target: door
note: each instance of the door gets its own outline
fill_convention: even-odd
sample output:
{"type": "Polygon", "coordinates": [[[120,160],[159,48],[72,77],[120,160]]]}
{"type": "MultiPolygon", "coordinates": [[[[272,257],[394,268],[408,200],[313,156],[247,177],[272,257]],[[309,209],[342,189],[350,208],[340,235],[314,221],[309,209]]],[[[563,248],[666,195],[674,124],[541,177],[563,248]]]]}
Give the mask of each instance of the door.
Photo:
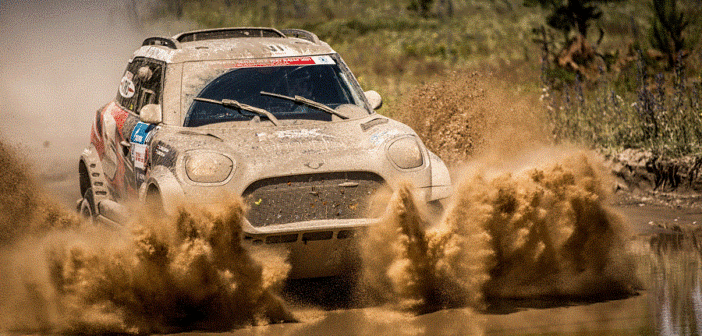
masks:
{"type": "Polygon", "coordinates": [[[136,197],[140,184],[144,181],[148,166],[147,150],[155,125],[143,123],[139,120],[139,110],[149,104],[160,104],[163,80],[164,63],[142,58],[134,58],[127,67],[120,83],[115,105],[104,114],[105,140],[106,145],[103,166],[116,198],[136,197]]]}

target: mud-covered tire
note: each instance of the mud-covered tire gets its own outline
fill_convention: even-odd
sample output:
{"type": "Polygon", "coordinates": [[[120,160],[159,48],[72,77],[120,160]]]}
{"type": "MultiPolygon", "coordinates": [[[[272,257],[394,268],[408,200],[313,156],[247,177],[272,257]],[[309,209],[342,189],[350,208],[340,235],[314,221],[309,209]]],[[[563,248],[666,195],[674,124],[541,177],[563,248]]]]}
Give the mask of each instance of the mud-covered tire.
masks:
{"type": "Polygon", "coordinates": [[[79,206],[79,214],[87,220],[94,220],[96,216],[96,211],[94,197],[92,190],[92,188],[88,188],[83,196],[83,198],[79,206]]]}
{"type": "Polygon", "coordinates": [[[154,188],[148,191],[145,198],[145,203],[151,214],[158,218],[163,218],[166,214],[162,198],[160,192],[154,188]]]}

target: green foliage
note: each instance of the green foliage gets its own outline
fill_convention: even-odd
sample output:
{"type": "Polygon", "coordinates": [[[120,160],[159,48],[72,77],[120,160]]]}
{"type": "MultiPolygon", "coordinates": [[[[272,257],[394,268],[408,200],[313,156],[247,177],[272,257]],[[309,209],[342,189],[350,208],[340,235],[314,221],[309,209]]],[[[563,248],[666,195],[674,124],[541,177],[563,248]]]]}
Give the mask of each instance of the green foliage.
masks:
{"type": "Polygon", "coordinates": [[[678,9],[677,0],[652,0],[650,6],[654,15],[651,21],[650,40],[652,47],[658,50],[665,55],[670,69],[674,67],[679,57],[682,57],[682,50],[688,46],[684,34],[690,22],[686,18],[683,12],[678,9]]]}
{"type": "MultiPolygon", "coordinates": [[[[637,32],[652,29],[653,23],[640,14],[650,8],[642,1],[606,0],[467,0],[440,0],[431,2],[434,15],[423,16],[407,8],[409,0],[275,0],[163,0],[161,11],[181,22],[192,22],[193,28],[208,28],[228,26],[271,26],[279,28],[301,28],[314,32],[342,55],[365,90],[377,90],[385,98],[382,113],[392,116],[400,111],[402,98],[424,83],[444,79],[447,73],[462,69],[519,69],[524,72],[512,86],[525,89],[520,94],[532,95],[543,85],[548,87],[543,96],[556,138],[580,142],[591,146],[615,148],[642,147],[668,153],[688,153],[702,149],[701,115],[702,109],[702,56],[693,37],[702,26],[686,23],[682,36],[690,51],[684,69],[654,77],[644,75],[656,63],[643,51],[637,61],[631,61],[646,42],[637,32]],[[605,50],[602,63],[605,71],[597,80],[585,82],[574,73],[556,66],[556,56],[581,27],[592,27],[595,22],[608,33],[597,49],[605,50]],[[532,43],[532,27],[545,26],[546,21],[552,28],[537,29],[539,44],[532,43]],[[451,15],[440,16],[441,6],[449,5],[451,15]],[[550,58],[543,58],[545,44],[550,58]],[[539,65],[542,72],[542,81],[538,76],[539,65]],[[560,33],[569,33],[563,41],[560,33]]],[[[672,22],[695,22],[694,7],[678,3],[675,9],[672,22]]]]}
{"type": "Polygon", "coordinates": [[[562,88],[575,82],[577,78],[576,74],[561,67],[557,67],[549,67],[544,69],[544,75],[550,83],[551,87],[558,88],[562,88]]]}
{"type": "Polygon", "coordinates": [[[546,18],[546,23],[551,27],[564,33],[566,36],[573,30],[586,37],[591,22],[600,18],[603,12],[596,4],[601,3],[615,2],[621,0],[524,0],[524,5],[528,7],[540,6],[543,9],[550,11],[546,18]]]}
{"type": "MultiPolygon", "coordinates": [[[[212,0],[162,0],[166,2],[179,1],[183,13],[179,21],[194,22],[196,28],[210,28],[230,26],[272,26],[278,28],[300,28],[313,32],[339,52],[354,72],[365,89],[374,89],[382,94],[385,100],[383,113],[390,114],[396,109],[401,97],[417,86],[455,69],[472,66],[497,66],[504,64],[525,63],[533,58],[535,46],[529,41],[529,29],[543,18],[537,8],[514,8],[522,0],[477,0],[467,1],[439,0],[434,2],[433,14],[425,18],[406,8],[409,0],[380,0],[371,3],[367,0],[302,0],[280,1],[246,0],[238,1],[212,0]]],[[[170,15],[174,16],[178,6],[173,5],[170,15]]],[[[164,5],[163,9],[167,11],[169,7],[164,5]]]]}
{"type": "Polygon", "coordinates": [[[430,12],[431,7],[434,1],[435,0],[410,0],[410,3],[407,8],[412,11],[419,13],[422,17],[428,17],[430,12]]]}
{"type": "Polygon", "coordinates": [[[660,73],[650,77],[646,72],[645,61],[640,58],[634,73],[624,77],[632,79],[636,84],[634,88],[621,90],[611,76],[605,75],[596,83],[587,84],[577,80],[557,90],[545,88],[543,96],[556,139],[574,141],[588,146],[618,150],[626,148],[643,148],[665,155],[674,157],[702,152],[702,84],[694,78],[686,77],[682,71],[677,71],[671,74],[660,73]]]}

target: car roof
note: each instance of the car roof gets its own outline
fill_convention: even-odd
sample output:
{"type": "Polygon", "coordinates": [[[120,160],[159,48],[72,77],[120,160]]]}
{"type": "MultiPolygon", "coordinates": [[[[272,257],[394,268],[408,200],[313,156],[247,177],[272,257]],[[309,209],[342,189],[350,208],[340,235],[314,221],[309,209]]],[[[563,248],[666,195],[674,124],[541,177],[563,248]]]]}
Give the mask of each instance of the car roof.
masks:
{"type": "Polygon", "coordinates": [[[257,28],[220,28],[185,32],[172,37],[152,37],[145,39],[142,46],[134,52],[133,57],[147,57],[169,63],[178,63],[192,61],[238,59],[252,59],[278,57],[295,57],[336,53],[327,43],[320,41],[316,35],[307,31],[296,29],[280,30],[256,27],[257,28]]]}

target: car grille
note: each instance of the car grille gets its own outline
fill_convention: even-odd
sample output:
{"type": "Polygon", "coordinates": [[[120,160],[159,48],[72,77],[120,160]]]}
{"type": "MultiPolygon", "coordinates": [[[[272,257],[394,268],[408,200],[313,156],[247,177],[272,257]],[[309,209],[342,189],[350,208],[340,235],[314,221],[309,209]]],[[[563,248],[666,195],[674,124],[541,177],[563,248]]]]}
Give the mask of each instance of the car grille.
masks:
{"type": "Polygon", "coordinates": [[[376,174],[365,172],[343,172],[335,173],[312,174],[270,178],[257,181],[249,186],[242,195],[250,208],[247,217],[252,226],[258,227],[313,220],[336,219],[352,219],[369,217],[370,196],[385,186],[384,180],[376,174]]]}

